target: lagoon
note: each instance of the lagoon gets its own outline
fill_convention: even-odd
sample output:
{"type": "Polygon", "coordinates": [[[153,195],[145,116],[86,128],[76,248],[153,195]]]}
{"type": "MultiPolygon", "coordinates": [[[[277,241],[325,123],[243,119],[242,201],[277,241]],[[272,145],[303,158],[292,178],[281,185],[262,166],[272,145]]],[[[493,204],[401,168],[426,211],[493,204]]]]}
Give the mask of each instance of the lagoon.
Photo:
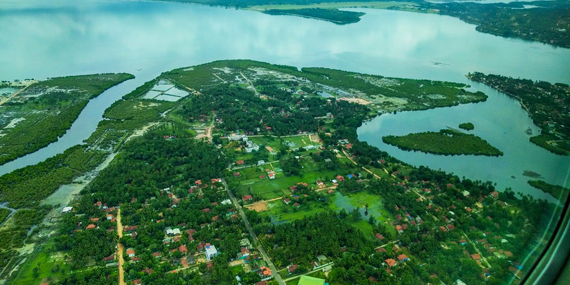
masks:
{"type": "Polygon", "coordinates": [[[94,131],[106,108],[136,87],[170,69],[224,59],[251,59],[300,67],[309,66],[326,67],[387,76],[452,81],[467,83],[489,95],[488,102],[417,112],[406,112],[378,117],[359,129],[361,139],[379,147],[407,163],[440,168],[469,178],[495,181],[501,190],[507,187],[542,197],[546,197],[527,185],[521,171],[531,170],[542,174],[548,182],[566,185],[570,160],[566,157],[558,157],[529,143],[525,131],[529,126],[536,133],[537,129],[517,102],[501,93],[466,79],[465,74],[475,71],[553,82],[570,83],[570,50],[516,39],[508,39],[474,31],[475,27],[452,17],[396,11],[365,9],[349,9],[366,12],[359,23],[341,26],[327,22],[290,16],[273,16],[251,11],[177,3],[91,0],[79,2],[66,0],[46,1],[28,0],[8,0],[0,2],[0,67],[0,80],[8,80],[109,72],[129,72],[138,77],[112,88],[90,102],[68,132],[56,142],[45,148],[0,167],[0,175],[39,162],[83,141],[94,131]],[[505,152],[505,156],[498,158],[430,156],[419,153],[407,153],[381,143],[381,135],[437,130],[468,121],[476,125],[474,133],[505,152]]]}

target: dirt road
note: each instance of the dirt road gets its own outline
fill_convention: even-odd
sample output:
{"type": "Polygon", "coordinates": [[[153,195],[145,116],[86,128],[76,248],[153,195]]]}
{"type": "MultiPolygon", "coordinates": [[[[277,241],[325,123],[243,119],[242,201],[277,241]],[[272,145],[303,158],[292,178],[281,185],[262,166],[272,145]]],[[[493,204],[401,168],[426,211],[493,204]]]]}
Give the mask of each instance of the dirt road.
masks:
{"type": "MultiPolygon", "coordinates": [[[[123,252],[124,248],[122,244],[118,242],[117,248],[118,252],[119,272],[119,285],[124,285],[126,284],[124,280],[124,269],[123,267],[124,263],[123,252]]],[[[123,226],[122,228],[120,209],[118,209],[117,214],[117,234],[121,239],[123,235],[123,226]]]]}

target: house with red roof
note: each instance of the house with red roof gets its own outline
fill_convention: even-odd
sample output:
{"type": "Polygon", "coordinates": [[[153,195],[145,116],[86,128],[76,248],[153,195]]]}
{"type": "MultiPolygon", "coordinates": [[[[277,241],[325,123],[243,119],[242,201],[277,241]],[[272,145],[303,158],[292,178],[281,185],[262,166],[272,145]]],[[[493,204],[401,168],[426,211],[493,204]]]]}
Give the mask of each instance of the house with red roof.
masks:
{"type": "Polygon", "coordinates": [[[376,238],[380,239],[378,240],[383,240],[384,239],[383,235],[379,234],[381,233],[377,233],[375,234],[376,238]]]}
{"type": "Polygon", "coordinates": [[[93,224],[89,224],[86,228],[87,229],[93,229],[97,227],[93,224]]]}
{"type": "Polygon", "coordinates": [[[409,259],[406,255],[402,254],[397,257],[400,262],[404,262],[409,260],[409,259]]]}
{"type": "Polygon", "coordinates": [[[135,256],[135,252],[133,248],[128,248],[130,249],[127,249],[126,253],[129,257],[133,257],[135,256]]]}
{"type": "Polygon", "coordinates": [[[187,253],[187,249],[186,245],[181,245],[178,249],[181,253],[185,254],[187,253]]]}
{"type": "Polygon", "coordinates": [[[396,225],[396,228],[397,232],[401,234],[402,232],[403,234],[403,230],[402,226],[398,225],[396,225]]]}
{"type": "Polygon", "coordinates": [[[247,201],[252,200],[253,199],[252,195],[244,195],[243,197],[242,195],[242,199],[244,202],[247,201]]]}
{"type": "Polygon", "coordinates": [[[392,267],[396,265],[396,260],[392,259],[386,259],[385,262],[388,266],[392,267]]]}
{"type": "Polygon", "coordinates": [[[477,261],[481,260],[481,256],[478,254],[473,254],[471,255],[472,259],[475,259],[473,260],[477,261]]]}
{"type": "Polygon", "coordinates": [[[291,274],[295,272],[296,269],[297,271],[298,265],[289,265],[287,268],[287,269],[290,275],[291,274]]]}

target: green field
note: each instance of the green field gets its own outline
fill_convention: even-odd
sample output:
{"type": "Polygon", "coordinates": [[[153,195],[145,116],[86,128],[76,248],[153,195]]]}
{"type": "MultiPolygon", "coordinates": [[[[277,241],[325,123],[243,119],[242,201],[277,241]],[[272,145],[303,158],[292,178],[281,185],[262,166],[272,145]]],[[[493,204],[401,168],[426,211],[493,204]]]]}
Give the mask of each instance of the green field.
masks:
{"type": "Polygon", "coordinates": [[[17,285],[20,284],[39,284],[43,278],[57,278],[63,276],[64,273],[72,272],[62,256],[54,259],[54,253],[48,249],[54,246],[52,241],[45,244],[43,250],[36,249],[18,271],[18,275],[11,284],[17,285]],[[34,276],[34,268],[38,267],[36,276],[34,276]],[[59,268],[57,272],[55,268],[59,268]]]}
{"type": "MultiPolygon", "coordinates": [[[[308,202],[303,201],[299,203],[302,205],[298,208],[293,207],[294,198],[288,206],[280,200],[274,201],[268,203],[268,210],[264,214],[269,216],[276,221],[292,221],[301,219],[305,217],[312,216],[320,212],[333,211],[337,212],[345,209],[348,213],[358,208],[363,214],[365,204],[369,204],[368,215],[363,215],[362,220],[356,222],[352,222],[351,225],[360,230],[368,237],[373,237],[372,226],[368,222],[368,217],[373,216],[378,222],[383,223],[390,222],[393,218],[383,206],[380,197],[363,191],[357,193],[348,195],[343,195],[338,192],[329,194],[325,192],[320,192],[331,199],[327,202],[312,201],[308,202]]],[[[393,227],[387,229],[395,234],[393,227]]]]}
{"type": "Polygon", "coordinates": [[[321,180],[326,183],[339,174],[337,171],[330,170],[324,171],[315,171],[316,165],[310,158],[306,159],[311,160],[303,164],[305,172],[302,176],[285,176],[279,166],[279,162],[272,163],[273,169],[270,165],[266,165],[258,167],[256,166],[240,170],[241,177],[239,179],[241,184],[236,188],[238,195],[242,196],[245,195],[250,194],[249,188],[253,194],[259,196],[263,199],[271,199],[291,194],[288,187],[295,185],[300,182],[304,182],[314,187],[317,180],[321,180]],[[276,173],[276,179],[268,179],[265,169],[273,170],[274,169],[276,173]],[[265,175],[266,179],[259,179],[260,175],[265,175]]]}

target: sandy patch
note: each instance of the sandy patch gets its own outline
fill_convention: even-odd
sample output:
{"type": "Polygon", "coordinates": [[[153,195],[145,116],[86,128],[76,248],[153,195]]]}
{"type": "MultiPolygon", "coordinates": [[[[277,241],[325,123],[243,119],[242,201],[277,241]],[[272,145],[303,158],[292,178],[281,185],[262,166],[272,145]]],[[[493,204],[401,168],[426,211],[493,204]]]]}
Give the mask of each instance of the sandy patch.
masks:
{"type": "Polygon", "coordinates": [[[363,105],[368,105],[372,103],[370,101],[358,98],[340,98],[337,100],[341,100],[353,103],[355,103],[363,105]]]}
{"type": "Polygon", "coordinates": [[[160,105],[158,103],[150,102],[151,103],[145,102],[147,103],[143,102],[139,102],[139,104],[137,105],[133,105],[134,109],[147,108],[156,106],[160,105]]]}
{"type": "Polygon", "coordinates": [[[267,202],[265,201],[261,201],[248,205],[245,206],[245,207],[251,210],[255,210],[257,212],[266,211],[267,209],[267,202]]]}
{"type": "Polygon", "coordinates": [[[13,128],[20,122],[25,120],[26,119],[22,117],[20,118],[15,118],[12,120],[11,121],[8,125],[4,127],[4,129],[13,128]]]}
{"type": "Polygon", "coordinates": [[[125,143],[132,139],[132,138],[136,137],[141,136],[150,128],[158,124],[158,122],[153,122],[155,123],[151,123],[138,130],[137,130],[130,136],[125,140],[125,143]]]}
{"type": "Polygon", "coordinates": [[[216,68],[212,68],[212,69],[221,71],[225,73],[225,74],[229,74],[233,72],[233,69],[228,67],[219,68],[215,67],[216,68]]]}
{"type": "Polygon", "coordinates": [[[389,102],[396,105],[404,105],[408,103],[408,101],[407,100],[402,98],[388,97],[382,95],[378,95],[376,99],[377,102],[380,103],[389,102]]]}
{"type": "Polygon", "coordinates": [[[319,138],[318,134],[312,134],[308,136],[310,137],[309,138],[311,142],[320,143],[321,143],[321,139],[319,138]]]}

